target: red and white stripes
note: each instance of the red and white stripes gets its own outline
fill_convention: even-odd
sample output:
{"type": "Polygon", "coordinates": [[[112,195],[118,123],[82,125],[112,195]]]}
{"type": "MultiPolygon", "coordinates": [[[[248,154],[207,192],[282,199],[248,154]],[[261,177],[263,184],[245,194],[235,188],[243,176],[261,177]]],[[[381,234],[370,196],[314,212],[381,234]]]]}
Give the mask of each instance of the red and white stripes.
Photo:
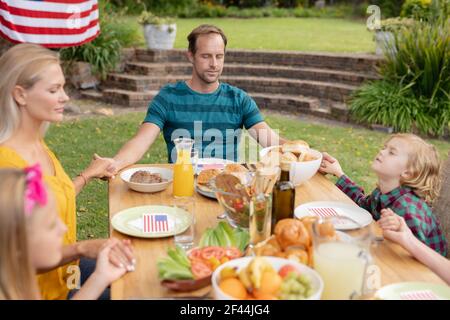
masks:
{"type": "Polygon", "coordinates": [[[40,44],[47,47],[59,47],[76,46],[93,40],[100,32],[97,0],[44,0],[40,1],[34,0],[0,0],[0,35],[12,42],[19,43],[26,42],[40,44]]]}

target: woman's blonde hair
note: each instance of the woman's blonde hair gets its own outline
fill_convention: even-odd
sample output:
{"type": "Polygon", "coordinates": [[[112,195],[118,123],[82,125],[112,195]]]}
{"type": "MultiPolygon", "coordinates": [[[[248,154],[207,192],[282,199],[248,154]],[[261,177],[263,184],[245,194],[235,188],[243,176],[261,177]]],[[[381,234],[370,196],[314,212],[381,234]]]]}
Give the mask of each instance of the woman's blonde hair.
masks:
{"type": "MultiPolygon", "coordinates": [[[[36,44],[19,44],[12,47],[3,54],[0,58],[0,144],[8,140],[17,129],[20,122],[20,114],[18,106],[12,95],[13,89],[18,85],[26,89],[30,88],[41,79],[40,75],[45,68],[52,64],[60,64],[58,53],[52,51],[36,44]]],[[[43,135],[48,127],[48,123],[44,123],[42,127],[42,133],[43,135]]]]}
{"type": "Polygon", "coordinates": [[[440,175],[441,165],[438,153],[434,145],[428,143],[414,134],[400,133],[391,136],[387,142],[395,138],[403,139],[408,142],[409,150],[407,168],[409,174],[408,178],[401,178],[400,184],[406,186],[411,187],[417,195],[426,201],[430,206],[437,197],[439,193],[441,184],[441,179],[440,175]]]}
{"type": "Polygon", "coordinates": [[[0,172],[0,300],[5,299],[39,299],[39,293],[36,278],[35,271],[31,264],[28,247],[27,228],[27,219],[32,219],[32,217],[26,218],[24,211],[24,202],[26,183],[26,175],[23,170],[13,169],[1,169],[0,172]]]}

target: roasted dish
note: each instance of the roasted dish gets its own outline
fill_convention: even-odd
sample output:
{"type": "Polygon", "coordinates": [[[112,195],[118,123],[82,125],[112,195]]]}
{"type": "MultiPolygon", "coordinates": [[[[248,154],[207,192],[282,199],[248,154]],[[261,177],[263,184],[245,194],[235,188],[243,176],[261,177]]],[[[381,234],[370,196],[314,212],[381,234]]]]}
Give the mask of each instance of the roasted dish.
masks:
{"type": "Polygon", "coordinates": [[[161,174],[157,173],[152,173],[148,171],[140,170],[132,174],[130,178],[130,182],[138,183],[151,184],[165,182],[168,180],[162,178],[161,174]]]}

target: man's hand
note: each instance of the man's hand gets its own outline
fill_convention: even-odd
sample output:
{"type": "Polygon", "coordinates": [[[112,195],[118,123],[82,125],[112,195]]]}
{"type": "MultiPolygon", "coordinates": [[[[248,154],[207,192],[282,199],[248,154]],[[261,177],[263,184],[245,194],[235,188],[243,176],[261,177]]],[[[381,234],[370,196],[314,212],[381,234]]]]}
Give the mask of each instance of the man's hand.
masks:
{"type": "Polygon", "coordinates": [[[83,176],[87,179],[89,180],[93,178],[104,178],[104,177],[108,178],[112,176],[112,174],[107,170],[108,168],[114,161],[113,159],[109,158],[100,157],[99,155],[95,154],[94,155],[93,159],[90,164],[83,172],[83,176]]]}
{"type": "Polygon", "coordinates": [[[267,147],[281,145],[285,143],[287,140],[281,137],[264,121],[258,123],[251,127],[248,131],[250,135],[254,139],[263,147],[267,147]]]}

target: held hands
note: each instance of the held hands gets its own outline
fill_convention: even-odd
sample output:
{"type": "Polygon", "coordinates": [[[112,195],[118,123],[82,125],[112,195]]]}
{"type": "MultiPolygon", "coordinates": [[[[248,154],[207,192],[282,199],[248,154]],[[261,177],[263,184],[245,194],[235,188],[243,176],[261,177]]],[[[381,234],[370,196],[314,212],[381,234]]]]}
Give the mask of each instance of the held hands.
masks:
{"type": "MultiPolygon", "coordinates": [[[[120,248],[121,244],[125,244],[131,248],[131,244],[128,239],[122,242],[114,238],[112,238],[105,241],[101,248],[97,258],[96,268],[93,274],[98,279],[103,283],[107,285],[118,279],[123,276],[127,272],[134,271],[134,264],[125,264],[131,262],[122,260],[124,257],[117,254],[123,250],[120,248]]],[[[131,260],[134,262],[134,259],[131,260]]]]}
{"type": "Polygon", "coordinates": [[[113,176],[112,172],[108,171],[108,167],[115,161],[111,158],[106,158],[98,156],[100,155],[95,154],[94,155],[93,159],[88,167],[84,170],[83,175],[84,176],[88,179],[97,178],[109,178],[113,176]]]}
{"type": "Polygon", "coordinates": [[[406,223],[403,217],[401,217],[396,214],[390,209],[381,209],[381,219],[377,222],[380,227],[383,231],[383,236],[387,239],[400,244],[400,245],[405,246],[411,237],[415,237],[412,232],[406,223]]]}
{"type": "Polygon", "coordinates": [[[337,159],[336,159],[324,151],[321,165],[319,169],[320,172],[323,173],[327,174],[331,174],[337,177],[341,177],[344,173],[337,159]]]}
{"type": "Polygon", "coordinates": [[[135,266],[135,260],[132,246],[130,240],[120,240],[116,238],[111,238],[109,239],[103,239],[89,240],[78,242],[77,247],[78,247],[78,251],[81,256],[93,259],[100,259],[101,252],[105,247],[109,246],[110,248],[108,256],[109,262],[113,265],[118,268],[124,268],[128,271],[133,271],[135,266]]]}

